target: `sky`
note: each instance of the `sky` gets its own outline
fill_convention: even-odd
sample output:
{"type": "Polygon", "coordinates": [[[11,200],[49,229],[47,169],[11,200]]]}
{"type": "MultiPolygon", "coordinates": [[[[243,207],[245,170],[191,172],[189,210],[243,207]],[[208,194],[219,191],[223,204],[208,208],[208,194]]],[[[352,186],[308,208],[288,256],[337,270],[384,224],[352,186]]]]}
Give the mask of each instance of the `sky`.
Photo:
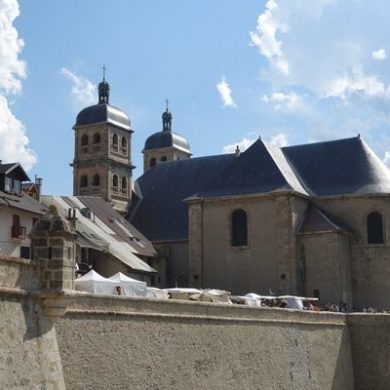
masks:
{"type": "Polygon", "coordinates": [[[134,173],[135,178],[142,174],[142,150],[146,137],[162,129],[161,117],[167,97],[173,117],[173,129],[188,139],[194,157],[232,152],[238,144],[243,151],[259,137],[279,146],[307,143],[361,135],[385,163],[390,164],[390,26],[388,19],[390,4],[389,0],[212,0],[113,0],[109,2],[101,0],[0,0],[0,159],[4,162],[20,162],[33,180],[35,174],[43,178],[43,190],[45,194],[72,195],[72,169],[69,165],[74,155],[74,133],[72,129],[78,112],[86,106],[97,103],[96,85],[101,81],[103,64],[107,67],[106,78],[111,87],[110,103],[122,109],[130,118],[133,130],[132,159],[137,168],[134,173]]]}

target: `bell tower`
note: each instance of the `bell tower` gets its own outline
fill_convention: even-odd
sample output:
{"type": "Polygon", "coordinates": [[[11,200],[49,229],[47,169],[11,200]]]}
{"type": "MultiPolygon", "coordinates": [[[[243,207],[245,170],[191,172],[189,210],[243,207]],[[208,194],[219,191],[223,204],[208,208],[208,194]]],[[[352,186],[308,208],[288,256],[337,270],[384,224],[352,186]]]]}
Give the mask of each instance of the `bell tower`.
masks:
{"type": "Polygon", "coordinates": [[[126,213],[131,197],[131,179],[133,167],[131,161],[131,139],[132,133],[130,120],[122,110],[110,104],[109,94],[111,85],[105,80],[105,67],[103,67],[103,78],[98,87],[98,103],[83,109],[77,116],[74,128],[75,140],[74,159],[72,164],[73,170],[73,195],[78,196],[98,196],[110,201],[115,209],[120,212],[126,213]]]}

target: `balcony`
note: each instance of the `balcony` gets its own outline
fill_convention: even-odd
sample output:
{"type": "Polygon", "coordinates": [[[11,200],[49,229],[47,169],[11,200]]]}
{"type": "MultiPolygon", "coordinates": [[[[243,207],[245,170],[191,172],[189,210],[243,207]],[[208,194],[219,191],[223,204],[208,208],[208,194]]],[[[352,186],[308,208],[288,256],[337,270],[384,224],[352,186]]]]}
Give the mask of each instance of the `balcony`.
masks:
{"type": "Polygon", "coordinates": [[[27,236],[26,232],[26,228],[27,227],[23,226],[16,225],[11,227],[11,237],[14,238],[21,239],[25,239],[27,236]]]}

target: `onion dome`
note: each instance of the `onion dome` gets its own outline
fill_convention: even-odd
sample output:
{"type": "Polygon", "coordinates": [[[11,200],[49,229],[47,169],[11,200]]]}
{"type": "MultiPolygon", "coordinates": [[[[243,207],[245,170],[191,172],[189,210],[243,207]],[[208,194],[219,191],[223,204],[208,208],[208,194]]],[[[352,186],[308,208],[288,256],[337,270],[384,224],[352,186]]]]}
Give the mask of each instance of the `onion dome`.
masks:
{"type": "Polygon", "coordinates": [[[106,122],[110,123],[124,129],[131,130],[131,123],[129,117],[120,109],[109,104],[109,95],[110,87],[108,82],[103,77],[103,81],[99,83],[98,90],[99,95],[98,104],[90,106],[85,108],[77,115],[75,127],[88,125],[97,123],[106,122]]]}
{"type": "Polygon", "coordinates": [[[167,108],[165,112],[163,112],[162,117],[163,127],[162,131],[153,134],[147,138],[145,144],[143,152],[149,150],[171,147],[183,151],[183,152],[191,154],[190,147],[187,139],[172,130],[172,115],[167,108]]]}

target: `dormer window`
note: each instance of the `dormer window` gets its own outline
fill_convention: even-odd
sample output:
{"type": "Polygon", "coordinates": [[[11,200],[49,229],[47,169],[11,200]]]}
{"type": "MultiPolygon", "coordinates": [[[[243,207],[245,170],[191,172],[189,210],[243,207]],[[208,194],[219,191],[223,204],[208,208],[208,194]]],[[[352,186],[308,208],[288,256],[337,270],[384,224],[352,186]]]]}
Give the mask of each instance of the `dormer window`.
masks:
{"type": "Polygon", "coordinates": [[[21,193],[21,183],[19,180],[13,179],[9,177],[5,177],[5,192],[11,193],[13,194],[20,195],[21,193]]]}

